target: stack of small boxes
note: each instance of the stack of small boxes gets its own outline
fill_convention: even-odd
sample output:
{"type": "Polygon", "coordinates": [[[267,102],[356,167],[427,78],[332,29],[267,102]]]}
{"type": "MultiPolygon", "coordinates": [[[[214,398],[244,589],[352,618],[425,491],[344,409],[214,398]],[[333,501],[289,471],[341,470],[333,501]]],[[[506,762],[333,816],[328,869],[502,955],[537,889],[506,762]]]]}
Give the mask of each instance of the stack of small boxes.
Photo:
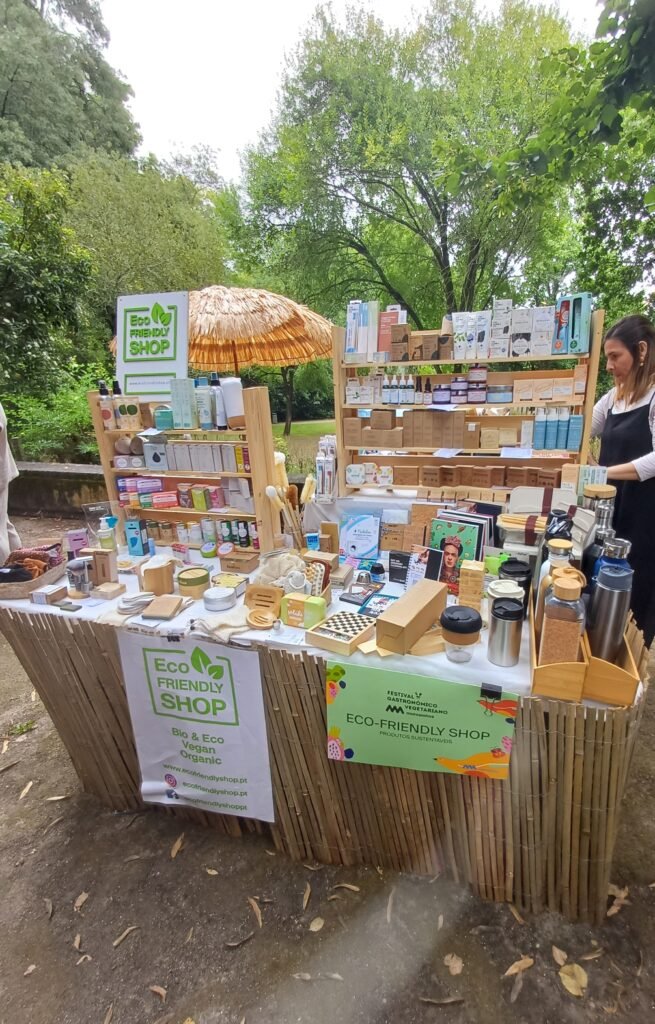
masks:
{"type": "Polygon", "coordinates": [[[484,587],[484,580],[485,570],[484,563],[472,560],[464,560],[461,565],[459,583],[459,604],[480,611],[484,587]]]}

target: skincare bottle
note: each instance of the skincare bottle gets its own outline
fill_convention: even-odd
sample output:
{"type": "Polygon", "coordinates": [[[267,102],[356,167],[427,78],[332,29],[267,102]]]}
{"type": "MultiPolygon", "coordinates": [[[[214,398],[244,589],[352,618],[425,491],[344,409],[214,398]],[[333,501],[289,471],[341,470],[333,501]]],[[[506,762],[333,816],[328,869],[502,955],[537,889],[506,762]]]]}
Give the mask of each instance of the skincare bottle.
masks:
{"type": "Polygon", "coordinates": [[[385,373],[382,388],[382,404],[390,404],[390,384],[388,376],[385,373]]]}
{"type": "Polygon", "coordinates": [[[564,407],[560,407],[558,413],[558,418],[557,441],[556,446],[558,450],[566,450],[569,430],[570,412],[568,408],[564,407]]]}
{"type": "Polygon", "coordinates": [[[414,397],[414,405],[422,405],[424,400],[423,396],[422,383],[422,378],[419,376],[417,376],[416,381],[414,397]]]}
{"type": "Polygon", "coordinates": [[[227,419],[225,409],[223,396],[218,375],[216,372],[211,372],[210,386],[212,393],[212,411],[215,426],[220,430],[227,430],[227,419]]]}
{"type": "Polygon", "coordinates": [[[397,405],[399,400],[399,396],[398,381],[395,373],[392,378],[390,386],[389,399],[389,403],[397,405]]]}
{"type": "Polygon", "coordinates": [[[537,450],[544,450],[546,445],[546,409],[542,408],[537,408],[534,423],[533,448],[537,450]]]}
{"type": "Polygon", "coordinates": [[[432,404],[432,391],[430,383],[430,379],[428,376],[425,381],[424,389],[423,404],[428,406],[432,404]]]}
{"type": "Polygon", "coordinates": [[[196,380],[195,397],[198,414],[199,427],[203,430],[212,430],[214,426],[214,420],[212,410],[212,391],[206,377],[201,377],[196,380]]]}
{"type": "Polygon", "coordinates": [[[404,400],[405,404],[413,405],[415,400],[415,388],[413,376],[410,374],[408,378],[407,377],[406,390],[404,400]]]}
{"type": "Polygon", "coordinates": [[[549,408],[547,412],[545,440],[545,446],[546,450],[555,450],[557,446],[558,416],[558,412],[557,408],[549,408]]]}
{"type": "Polygon", "coordinates": [[[115,430],[117,425],[113,399],[108,390],[104,380],[98,380],[99,400],[99,407],[104,429],[107,430],[115,430]]]}

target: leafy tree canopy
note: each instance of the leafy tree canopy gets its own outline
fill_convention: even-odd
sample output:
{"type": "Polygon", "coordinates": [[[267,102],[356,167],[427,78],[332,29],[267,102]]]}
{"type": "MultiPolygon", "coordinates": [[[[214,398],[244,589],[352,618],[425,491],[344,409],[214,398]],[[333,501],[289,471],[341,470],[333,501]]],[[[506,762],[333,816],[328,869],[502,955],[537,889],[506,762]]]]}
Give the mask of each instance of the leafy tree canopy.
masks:
{"type": "Polygon", "coordinates": [[[130,155],[139,141],[139,135],[126,103],[132,92],[128,84],[116,74],[104,58],[98,44],[107,39],[97,3],[92,0],[61,0],[52,6],[52,12],[82,28],[76,35],[41,17],[49,9],[45,1],[37,5],[27,0],[0,0],[0,161],[48,167],[83,146],[130,155]]]}

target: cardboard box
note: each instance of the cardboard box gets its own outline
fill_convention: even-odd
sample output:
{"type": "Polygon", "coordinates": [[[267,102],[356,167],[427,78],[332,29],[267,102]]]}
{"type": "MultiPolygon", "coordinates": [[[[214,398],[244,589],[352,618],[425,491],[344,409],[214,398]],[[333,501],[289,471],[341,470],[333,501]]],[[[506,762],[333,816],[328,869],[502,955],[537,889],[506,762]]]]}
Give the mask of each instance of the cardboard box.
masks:
{"type": "Polygon", "coordinates": [[[574,389],[574,395],[577,396],[584,395],[586,390],[587,374],[587,363],[582,363],[575,366],[573,371],[574,389]]]}
{"type": "Polygon", "coordinates": [[[507,466],[505,472],[505,483],[508,488],[512,488],[522,486],[528,486],[528,471],[527,467],[519,466],[507,466]]]}
{"type": "Polygon", "coordinates": [[[368,448],[379,449],[387,448],[394,449],[403,447],[403,427],[397,427],[390,430],[374,430],[369,427],[362,428],[362,447],[368,448]]]}
{"type": "Polygon", "coordinates": [[[415,432],[414,425],[418,416],[419,418],[423,413],[411,411],[404,411],[401,422],[403,430],[403,446],[408,448],[416,446],[414,440],[415,432]]]}
{"type": "Polygon", "coordinates": [[[466,450],[476,450],[480,448],[481,426],[479,422],[471,421],[465,421],[464,444],[461,446],[466,450]]]}
{"type": "Polygon", "coordinates": [[[465,487],[470,487],[472,484],[472,478],[474,467],[469,465],[460,465],[458,466],[460,486],[465,487]]]}
{"type": "Polygon", "coordinates": [[[436,466],[422,466],[420,472],[420,481],[422,486],[436,488],[441,486],[441,473],[442,467],[436,466]]]}
{"type": "Polygon", "coordinates": [[[518,442],[518,431],[516,427],[501,427],[498,432],[499,436],[499,443],[498,447],[511,446],[515,446],[518,442]]]}
{"type": "Polygon", "coordinates": [[[57,583],[46,585],[34,590],[30,594],[30,599],[33,603],[41,605],[50,605],[67,598],[67,584],[65,583],[57,583]]]}
{"type": "Polygon", "coordinates": [[[425,355],[424,340],[422,335],[413,332],[410,336],[408,349],[410,361],[416,362],[430,357],[425,355]]]}
{"type": "Polygon", "coordinates": [[[559,487],[561,478],[561,470],[557,469],[539,469],[537,476],[536,486],[540,487],[553,488],[559,487]]]}
{"type": "Polygon", "coordinates": [[[480,449],[499,449],[499,430],[494,428],[481,428],[480,435],[480,449]]]}
{"type": "MultiPolygon", "coordinates": [[[[396,428],[396,412],[392,409],[387,410],[372,410],[370,420],[370,427],[375,430],[390,430],[396,428]]],[[[404,415],[403,417],[403,426],[404,424],[404,415]]]]}
{"type": "Polygon", "coordinates": [[[406,324],[396,324],[391,326],[391,363],[409,361],[410,326],[406,324]]]}
{"type": "Polygon", "coordinates": [[[412,545],[423,545],[425,541],[426,526],[423,524],[408,524],[403,527],[403,536],[402,551],[411,551],[412,545]]]}
{"type": "Polygon", "coordinates": [[[574,377],[566,377],[562,378],[553,378],[553,402],[568,402],[573,400],[574,392],[574,377]]]}
{"type": "Polygon", "coordinates": [[[552,401],[553,395],[553,378],[548,378],[544,379],[540,378],[536,378],[533,382],[533,402],[538,403],[552,401]]]}
{"type": "Polygon", "coordinates": [[[460,485],[460,480],[459,467],[455,465],[442,465],[440,468],[440,485],[443,487],[456,487],[460,485]]]}
{"type": "Polygon", "coordinates": [[[426,526],[431,523],[436,516],[439,506],[426,502],[419,502],[411,505],[410,520],[410,525],[417,525],[426,526]]]}
{"type": "Polygon", "coordinates": [[[415,466],[395,465],[394,467],[393,480],[394,484],[406,486],[418,486],[419,480],[419,467],[415,466]]]}
{"type": "Polygon", "coordinates": [[[388,551],[402,549],[404,537],[404,527],[401,525],[383,522],[381,525],[380,542],[380,551],[388,551]]]}
{"type": "Polygon", "coordinates": [[[357,416],[349,416],[343,418],[343,437],[345,446],[359,446],[361,442],[362,426],[363,422],[361,418],[357,416]]]}
{"type": "Polygon", "coordinates": [[[452,334],[442,334],[438,336],[438,361],[452,361],[454,356],[454,340],[452,334]]]}
{"type": "Polygon", "coordinates": [[[446,605],[447,588],[444,583],[423,579],[413,584],[411,588],[376,619],[376,644],[383,649],[400,654],[407,654],[418,640],[437,622],[446,605]]]}
{"type": "Polygon", "coordinates": [[[526,379],[519,378],[514,380],[513,385],[513,401],[518,404],[529,403],[533,402],[533,386],[534,382],[532,378],[526,379]]]}
{"type": "Polygon", "coordinates": [[[435,331],[429,332],[412,333],[411,342],[413,351],[418,350],[419,343],[422,350],[422,356],[411,357],[418,359],[424,359],[427,361],[438,361],[440,357],[439,352],[439,344],[440,332],[435,331]]]}

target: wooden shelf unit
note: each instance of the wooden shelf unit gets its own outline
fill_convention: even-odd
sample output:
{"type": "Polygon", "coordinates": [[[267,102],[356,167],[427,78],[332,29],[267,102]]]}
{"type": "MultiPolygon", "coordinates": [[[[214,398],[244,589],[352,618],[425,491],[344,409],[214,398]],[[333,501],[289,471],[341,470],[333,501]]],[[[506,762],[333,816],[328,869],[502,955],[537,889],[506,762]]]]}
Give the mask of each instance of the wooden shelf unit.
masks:
{"type": "MultiPolygon", "coordinates": [[[[109,500],[118,504],[119,500],[116,478],[122,475],[165,477],[178,480],[200,480],[217,483],[221,477],[250,479],[255,513],[245,513],[237,509],[200,511],[193,509],[141,509],[142,518],[154,520],[160,518],[187,523],[206,518],[228,520],[239,519],[256,523],[259,538],[260,552],[265,553],[273,550],[279,545],[280,531],[280,518],[265,493],[266,486],[274,482],[274,450],[268,389],[264,387],[245,388],[243,393],[246,428],[232,431],[174,430],[161,432],[178,440],[186,438],[194,442],[248,444],[251,472],[200,473],[195,471],[159,471],[148,468],[119,470],[112,465],[115,454],[113,442],[115,438],[140,433],[134,430],[104,430],[98,392],[89,392],[88,398],[109,500]]],[[[159,403],[142,402],[142,407],[159,403]]]]}
{"type": "MultiPolygon", "coordinates": [[[[564,406],[582,413],[584,420],[580,451],[532,458],[530,464],[542,467],[557,466],[571,460],[584,464],[588,461],[592,418],[602,341],[604,310],[594,310],[591,319],[590,351],[582,355],[554,355],[521,359],[479,360],[447,360],[436,362],[429,360],[376,363],[369,362],[353,363],[343,361],[345,330],[340,327],[333,327],[333,378],[338,464],[337,471],[338,491],[342,496],[359,487],[347,487],[345,478],[346,466],[354,461],[371,461],[371,455],[359,456],[360,451],[387,453],[375,455],[375,461],[381,465],[397,464],[399,452],[404,465],[435,465],[486,458],[494,464],[517,465],[518,460],[502,460],[499,451],[470,450],[449,460],[433,455],[434,448],[416,449],[375,449],[344,445],[343,419],[370,408],[416,410],[422,406],[379,404],[370,406],[345,403],[346,380],[351,373],[363,368],[370,371],[432,366],[436,369],[430,378],[446,382],[458,375],[455,368],[473,365],[498,366],[504,364],[555,364],[564,362],[587,365],[586,393],[566,402],[520,403],[468,405],[456,407],[467,413],[467,418],[494,425],[509,425],[519,419],[533,419],[531,413],[510,417],[488,415],[499,409],[532,409],[564,406]],[[442,374],[437,369],[448,367],[448,371],[442,374]]],[[[510,383],[518,378],[539,379],[573,377],[572,367],[565,368],[500,371],[489,369],[488,384],[510,383]]],[[[438,406],[432,407],[424,406],[426,412],[438,410],[438,406]]]]}

